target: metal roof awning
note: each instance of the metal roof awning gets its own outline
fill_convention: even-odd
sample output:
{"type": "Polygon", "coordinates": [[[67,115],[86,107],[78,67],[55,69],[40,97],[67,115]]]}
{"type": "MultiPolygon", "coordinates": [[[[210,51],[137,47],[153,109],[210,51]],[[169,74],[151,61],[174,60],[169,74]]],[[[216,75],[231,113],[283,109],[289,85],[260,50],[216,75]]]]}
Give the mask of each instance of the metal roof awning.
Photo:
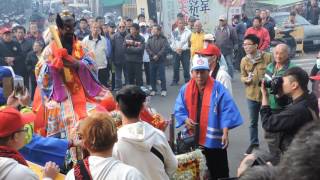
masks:
{"type": "Polygon", "coordinates": [[[300,2],[303,2],[303,0],[258,0],[260,1],[256,1],[259,3],[271,5],[280,7],[287,6],[294,4],[296,4],[300,2]]]}
{"type": "Polygon", "coordinates": [[[103,6],[108,7],[119,6],[125,3],[125,0],[102,0],[101,2],[103,6]]]}

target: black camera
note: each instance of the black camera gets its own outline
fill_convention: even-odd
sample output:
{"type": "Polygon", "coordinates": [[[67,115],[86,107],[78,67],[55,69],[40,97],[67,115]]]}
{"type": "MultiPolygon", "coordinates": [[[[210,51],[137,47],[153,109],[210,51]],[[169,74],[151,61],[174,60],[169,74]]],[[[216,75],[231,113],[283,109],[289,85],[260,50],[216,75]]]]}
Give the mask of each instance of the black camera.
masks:
{"type": "Polygon", "coordinates": [[[277,95],[282,88],[283,80],[283,78],[279,76],[275,76],[277,77],[274,77],[270,80],[266,79],[262,82],[264,82],[264,85],[265,87],[270,89],[270,94],[272,94],[277,95]]]}

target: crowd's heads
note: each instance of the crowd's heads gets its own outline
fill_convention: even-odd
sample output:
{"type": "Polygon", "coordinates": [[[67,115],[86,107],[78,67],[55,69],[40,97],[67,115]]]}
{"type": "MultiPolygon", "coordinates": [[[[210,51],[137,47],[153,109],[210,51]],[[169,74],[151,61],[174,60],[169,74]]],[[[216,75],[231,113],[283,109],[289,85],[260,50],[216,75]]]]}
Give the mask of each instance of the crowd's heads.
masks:
{"type": "Polygon", "coordinates": [[[110,23],[106,24],[108,33],[110,34],[114,34],[116,29],[116,24],[113,22],[108,22],[110,23]]]}
{"type": "Polygon", "coordinates": [[[255,9],[255,16],[260,16],[260,9],[255,9]]]}
{"type": "Polygon", "coordinates": [[[140,112],[143,107],[143,103],[145,102],[147,96],[146,94],[140,87],[132,85],[128,85],[119,90],[116,95],[116,100],[118,103],[119,108],[122,113],[128,118],[138,118],[140,112]]]}
{"type": "Polygon", "coordinates": [[[35,41],[33,45],[33,51],[36,52],[41,52],[44,47],[44,43],[41,41],[35,41]]]}
{"type": "Polygon", "coordinates": [[[267,14],[267,17],[270,17],[271,13],[271,11],[267,9],[265,10],[267,14]]]}
{"type": "Polygon", "coordinates": [[[148,28],[146,23],[145,22],[141,22],[139,23],[140,31],[140,32],[144,33],[147,32],[147,28],[148,28]]]}
{"type": "Polygon", "coordinates": [[[197,20],[195,17],[192,16],[188,18],[188,24],[191,29],[193,28],[195,23],[197,20]]]}
{"type": "Polygon", "coordinates": [[[196,53],[207,58],[208,59],[209,67],[211,70],[215,69],[215,68],[217,65],[219,61],[221,55],[221,51],[220,50],[216,45],[212,44],[208,44],[207,48],[201,50],[197,52],[196,53]]]}
{"type": "Polygon", "coordinates": [[[260,41],[260,40],[257,36],[253,34],[250,34],[244,37],[244,39],[243,46],[246,53],[247,54],[251,54],[256,52],[258,48],[260,41]]]}
{"type": "Polygon", "coordinates": [[[100,27],[101,26],[105,24],[105,18],[101,16],[97,16],[95,20],[95,21],[99,23],[100,27]]]}
{"type": "Polygon", "coordinates": [[[157,20],[151,17],[150,17],[148,22],[150,27],[152,27],[152,26],[157,24],[157,20]]]}
{"type": "Polygon", "coordinates": [[[2,40],[5,42],[11,42],[12,40],[12,32],[10,28],[5,28],[1,29],[2,40]]]}
{"type": "Polygon", "coordinates": [[[101,26],[100,26],[99,22],[95,22],[91,25],[90,29],[93,36],[95,36],[99,35],[101,30],[101,26]]]}
{"type": "Polygon", "coordinates": [[[145,22],[145,15],[143,14],[139,14],[138,17],[139,24],[141,22],[145,22]]]}
{"type": "Polygon", "coordinates": [[[261,20],[262,19],[266,19],[268,17],[267,14],[266,10],[261,10],[260,15],[261,20]]]}
{"type": "Polygon", "coordinates": [[[234,24],[238,24],[239,23],[241,19],[240,15],[234,15],[232,20],[234,24]]]}
{"type": "Polygon", "coordinates": [[[179,19],[184,20],[184,16],[183,13],[178,13],[177,16],[177,21],[179,19]]]}
{"type": "Polygon", "coordinates": [[[126,18],[126,21],[125,21],[127,29],[130,29],[131,25],[132,27],[133,21],[131,18],[126,18]]]}
{"type": "Polygon", "coordinates": [[[38,33],[39,29],[38,31],[38,26],[36,22],[30,22],[29,27],[29,31],[31,34],[35,34],[38,33]]]}
{"type": "Polygon", "coordinates": [[[88,23],[87,19],[83,18],[82,17],[79,21],[79,27],[82,29],[86,29],[88,27],[88,23]]]}
{"type": "Polygon", "coordinates": [[[254,16],[253,23],[253,27],[256,28],[260,28],[262,24],[262,20],[261,17],[257,16],[255,18],[254,16]]]}
{"type": "Polygon", "coordinates": [[[308,73],[301,68],[299,67],[294,67],[289,69],[288,69],[283,76],[283,86],[282,84],[283,93],[286,94],[290,95],[293,91],[300,89],[306,92],[308,91],[308,86],[309,78],[308,73]]]}
{"type": "Polygon", "coordinates": [[[118,29],[120,33],[122,33],[126,31],[126,23],[123,21],[121,21],[118,26],[118,29]]]}
{"type": "Polygon", "coordinates": [[[197,20],[196,22],[195,20],[194,27],[195,31],[197,32],[201,32],[202,30],[202,25],[200,21],[201,20],[197,20]]]}
{"type": "Polygon", "coordinates": [[[289,47],[285,44],[279,44],[274,48],[274,52],[273,53],[275,62],[281,64],[285,64],[289,59],[289,47]]]}
{"type": "Polygon", "coordinates": [[[8,108],[1,109],[0,112],[0,146],[8,146],[17,150],[23,147],[24,146],[26,134],[25,135],[26,130],[24,129],[24,125],[29,123],[33,121],[35,119],[35,115],[31,113],[26,114],[22,115],[21,113],[14,108],[10,107],[6,107],[8,108]]]}
{"type": "Polygon", "coordinates": [[[215,38],[213,34],[205,34],[204,37],[204,41],[208,42],[209,43],[213,43],[215,40],[215,38]]]}
{"type": "Polygon", "coordinates": [[[281,180],[288,180],[286,179],[295,180],[320,180],[320,152],[320,123],[317,121],[313,121],[302,128],[295,137],[290,146],[284,155],[279,165],[279,169],[280,173],[278,179],[281,180]]]}
{"type": "Polygon", "coordinates": [[[219,57],[221,56],[221,52],[219,48],[216,45],[212,44],[208,44],[207,48],[201,50],[196,52],[196,53],[201,55],[204,56],[215,56],[219,57]]]}
{"type": "Polygon", "coordinates": [[[26,32],[26,29],[22,26],[16,26],[15,28],[16,30],[15,35],[17,40],[23,40],[25,36],[26,32]]]}
{"type": "Polygon", "coordinates": [[[85,148],[90,152],[101,152],[110,150],[112,151],[113,146],[116,141],[117,143],[117,130],[113,119],[106,113],[95,113],[90,115],[84,120],[80,123],[79,131],[79,135],[85,148]]]}
{"type": "Polygon", "coordinates": [[[209,76],[209,69],[210,71],[209,65],[208,58],[202,56],[196,55],[193,57],[192,64],[191,73],[192,77],[195,81],[198,86],[205,86],[206,83],[209,76]]]}
{"type": "Polygon", "coordinates": [[[152,34],[155,35],[159,36],[161,33],[161,26],[159,25],[153,25],[152,28],[152,34]]]}
{"type": "Polygon", "coordinates": [[[139,34],[140,27],[139,26],[137,23],[133,23],[131,27],[130,28],[130,32],[132,35],[136,35],[139,34]]]}
{"type": "Polygon", "coordinates": [[[224,15],[220,15],[218,19],[219,19],[219,25],[222,26],[226,25],[228,22],[228,20],[226,16],[224,15]]]}
{"type": "Polygon", "coordinates": [[[183,29],[185,26],[185,21],[182,19],[178,19],[177,21],[177,25],[178,29],[183,29]]]}

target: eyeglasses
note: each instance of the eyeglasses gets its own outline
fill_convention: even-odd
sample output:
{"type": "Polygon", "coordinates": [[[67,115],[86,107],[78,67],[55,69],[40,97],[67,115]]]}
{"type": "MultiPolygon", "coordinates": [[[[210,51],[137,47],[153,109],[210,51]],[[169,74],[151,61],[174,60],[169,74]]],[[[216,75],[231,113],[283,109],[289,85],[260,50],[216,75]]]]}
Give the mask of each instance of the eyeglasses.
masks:
{"type": "Polygon", "coordinates": [[[119,28],[125,28],[125,26],[119,26],[119,28]]]}

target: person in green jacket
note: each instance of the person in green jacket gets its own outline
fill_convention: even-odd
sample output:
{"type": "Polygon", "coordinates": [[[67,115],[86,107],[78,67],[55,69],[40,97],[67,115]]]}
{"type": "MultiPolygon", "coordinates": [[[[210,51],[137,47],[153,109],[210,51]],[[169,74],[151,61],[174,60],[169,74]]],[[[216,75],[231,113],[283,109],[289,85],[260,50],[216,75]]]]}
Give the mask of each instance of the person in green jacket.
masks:
{"type": "MultiPolygon", "coordinates": [[[[275,47],[273,54],[274,58],[274,62],[270,63],[267,67],[265,75],[265,80],[270,80],[275,77],[282,77],[287,70],[291,68],[296,66],[289,58],[289,49],[287,45],[285,44],[280,44],[275,47]]],[[[273,158],[272,162],[274,165],[279,163],[281,152],[279,146],[281,138],[281,134],[279,133],[273,133],[266,131],[265,132],[265,139],[267,142],[269,148],[270,154],[271,154],[273,158]]],[[[276,113],[281,111],[289,104],[290,100],[289,98],[284,96],[280,97],[278,95],[272,94],[270,89],[268,89],[269,102],[270,108],[271,106],[272,111],[276,113]]]]}

